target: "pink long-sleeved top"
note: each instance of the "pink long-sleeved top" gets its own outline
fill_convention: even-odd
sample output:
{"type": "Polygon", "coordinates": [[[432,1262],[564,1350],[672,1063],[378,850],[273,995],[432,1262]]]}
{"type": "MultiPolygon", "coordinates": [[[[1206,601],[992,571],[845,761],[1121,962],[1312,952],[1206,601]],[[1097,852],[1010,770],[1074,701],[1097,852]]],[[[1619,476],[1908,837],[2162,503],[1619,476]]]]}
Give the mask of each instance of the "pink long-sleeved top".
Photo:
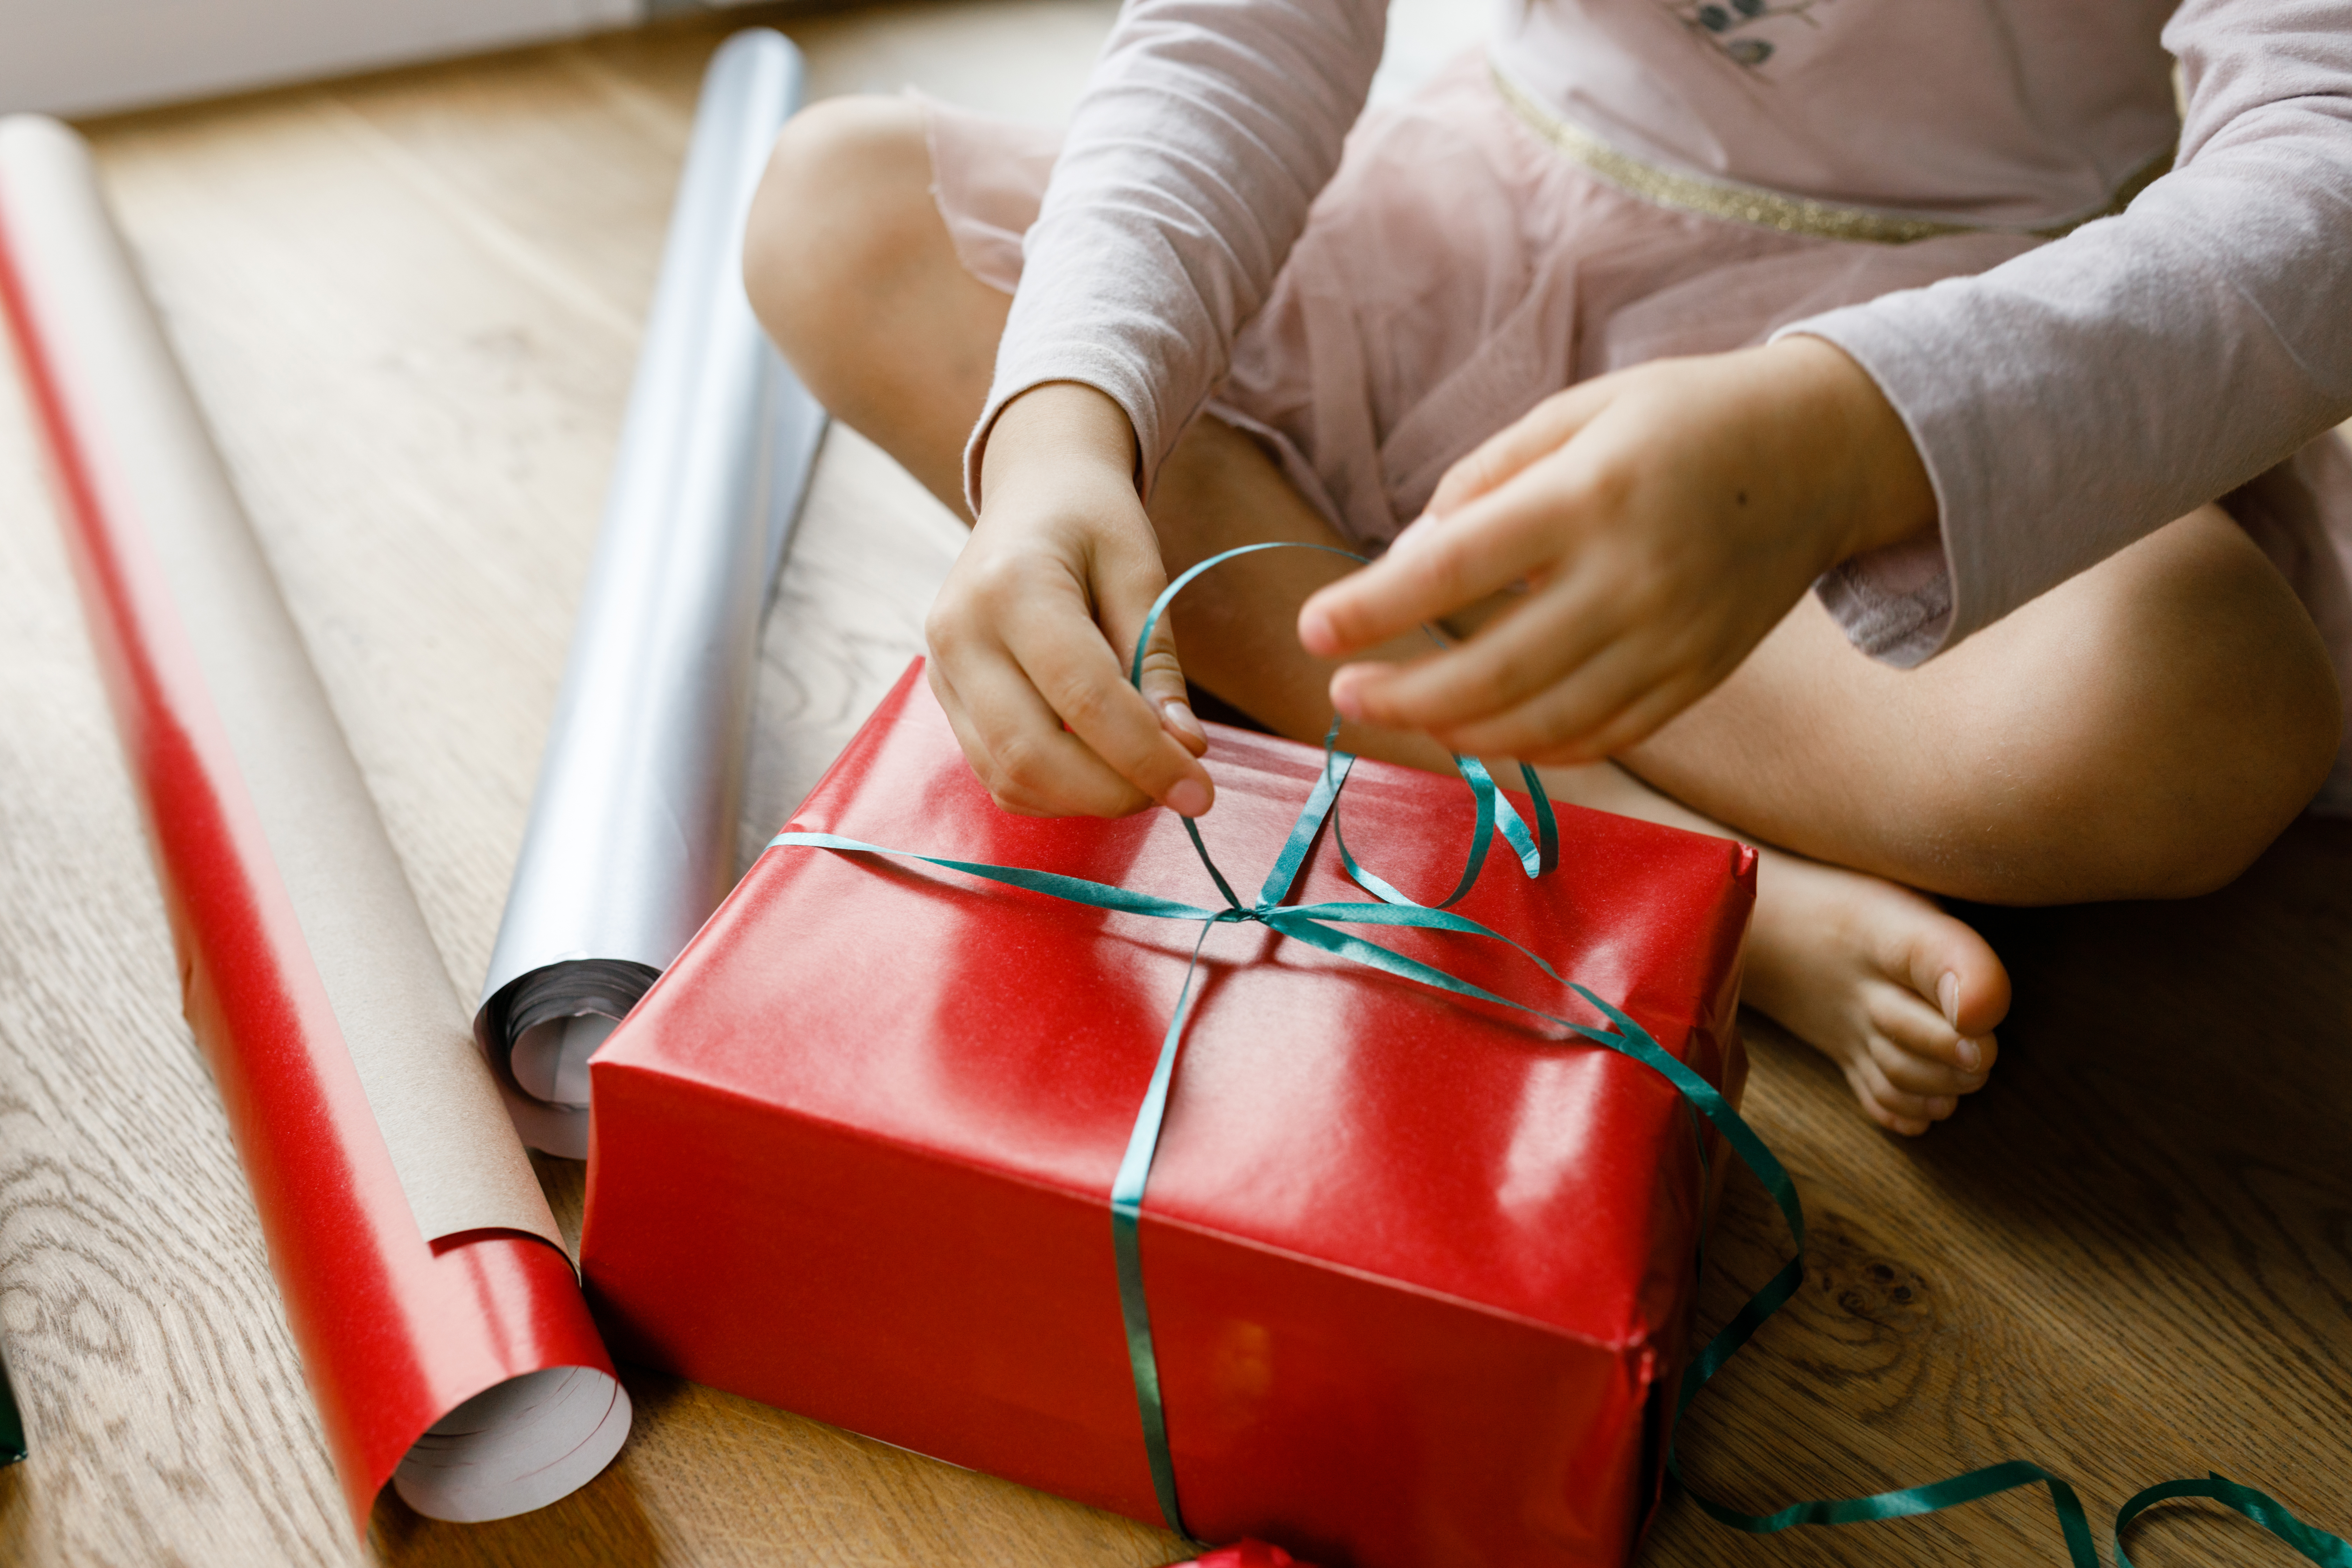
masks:
{"type": "MultiPolygon", "coordinates": [[[[1869,557],[1824,581],[1824,598],[1866,652],[1905,665],[1927,658],[2167,522],[2254,478],[2352,413],[2352,2],[2336,0],[1503,0],[1489,47],[1496,69],[1566,121],[1651,165],[1827,202],[2026,233],[2098,213],[2132,174],[2178,141],[2178,160],[2119,216],[2089,223],[1988,270],[1827,312],[1784,328],[1833,341],[1866,368],[1906,422],[1936,488],[1948,574],[1921,616],[1873,615],[1869,557]],[[2169,56],[2182,66],[2187,117],[2177,119],[2169,56]]],[[[1130,0],[1077,109],[1035,225],[968,469],[976,489],[981,442],[1005,401],[1046,381],[1087,382],[1119,402],[1138,432],[1145,482],[1223,374],[1234,331],[1259,306],[1339,157],[1382,51],[1384,0],[1130,0]]]]}

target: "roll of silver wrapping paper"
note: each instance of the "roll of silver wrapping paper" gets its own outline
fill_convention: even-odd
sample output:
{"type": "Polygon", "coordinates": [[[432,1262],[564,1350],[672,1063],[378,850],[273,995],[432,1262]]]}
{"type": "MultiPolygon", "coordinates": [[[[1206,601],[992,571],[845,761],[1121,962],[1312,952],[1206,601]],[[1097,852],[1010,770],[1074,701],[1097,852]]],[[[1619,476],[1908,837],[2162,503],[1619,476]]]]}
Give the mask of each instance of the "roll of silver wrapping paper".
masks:
{"type": "Polygon", "coordinates": [[[738,33],[717,52],[706,75],[604,517],[513,880],[475,1026],[483,1046],[523,1098],[509,1104],[525,1142],[551,1154],[586,1157],[589,1054],[686,944],[730,885],[735,826],[761,617],[813,464],[825,417],[766,342],[745,297],[740,263],[745,212],[777,132],[802,97],[803,64],[795,47],[772,30],[738,33]]]}

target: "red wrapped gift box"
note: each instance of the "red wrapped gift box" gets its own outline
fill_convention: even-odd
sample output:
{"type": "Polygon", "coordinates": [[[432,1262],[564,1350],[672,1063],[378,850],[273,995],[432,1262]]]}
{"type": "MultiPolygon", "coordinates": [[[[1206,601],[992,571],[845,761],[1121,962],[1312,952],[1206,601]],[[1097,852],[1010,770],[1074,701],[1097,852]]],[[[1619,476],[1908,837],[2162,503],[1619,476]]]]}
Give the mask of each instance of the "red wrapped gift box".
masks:
{"type": "MultiPolygon", "coordinates": [[[[583,1267],[617,1353],[908,1447],[1157,1522],[1123,1330],[1108,1197],[1201,927],[1088,908],[898,858],[790,846],[770,849],[593,1061],[593,1123],[583,1267]]],[[[1709,1197],[1690,1110],[1657,1072],[1517,1012],[1454,998],[1244,923],[1212,929],[1141,1222],[1142,1264],[1184,1522],[1208,1540],[1260,1535],[1328,1567],[1623,1563],[1653,1504],[1709,1197]]],[[[1506,933],[1634,1017],[1664,1049],[1734,1096],[1744,1068],[1734,1028],[1738,956],[1753,895],[1753,852],[1726,841],[1563,807],[1559,871],[1532,881],[1503,854],[1455,909],[1506,933]]],[[[1215,907],[1223,902],[1172,813],[1107,822],[1003,815],[972,777],[917,667],[908,671],[791,825],[911,851],[1056,872],[1215,907]]],[[[1360,762],[1340,802],[1349,847],[1371,871],[1432,902],[1454,884],[1469,837],[1470,796],[1458,781],[1360,762]]],[[[1213,726],[1217,805],[1201,828],[1229,880],[1251,888],[1277,856],[1323,763],[1312,748],[1213,726]]],[[[1377,930],[1375,940],[1502,994],[1599,1026],[1600,1016],[1504,944],[1440,931],[1377,930]]],[[[1325,827],[1292,900],[1361,901],[1325,827]]]]}

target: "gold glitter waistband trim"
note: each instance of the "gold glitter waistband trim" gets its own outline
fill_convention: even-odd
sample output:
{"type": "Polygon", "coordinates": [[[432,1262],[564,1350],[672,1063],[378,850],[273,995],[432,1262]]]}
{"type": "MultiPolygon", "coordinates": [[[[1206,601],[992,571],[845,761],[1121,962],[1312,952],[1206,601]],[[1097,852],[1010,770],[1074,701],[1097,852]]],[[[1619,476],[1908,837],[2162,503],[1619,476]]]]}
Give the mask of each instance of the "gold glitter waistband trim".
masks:
{"type": "Polygon", "coordinates": [[[2048,227],[2021,228],[1928,219],[1841,205],[1661,167],[1631,156],[1557,114],[1496,68],[1492,79],[1503,100],[1526,124],[1562,153],[1607,182],[1654,205],[1797,235],[1842,241],[1899,244],[1964,233],[2005,233],[2054,239],[2093,220],[2120,213],[2137,195],[2170,168],[2175,154],[2170,148],[2132,174],[2100,211],[2048,227]]]}

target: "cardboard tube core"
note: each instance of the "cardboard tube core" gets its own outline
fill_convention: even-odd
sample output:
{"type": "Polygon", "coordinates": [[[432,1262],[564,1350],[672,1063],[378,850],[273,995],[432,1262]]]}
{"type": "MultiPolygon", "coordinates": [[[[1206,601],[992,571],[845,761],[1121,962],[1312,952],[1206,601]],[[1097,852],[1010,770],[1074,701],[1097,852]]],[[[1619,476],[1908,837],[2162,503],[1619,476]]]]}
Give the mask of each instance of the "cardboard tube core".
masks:
{"type": "Polygon", "coordinates": [[[538,1371],[501,1382],[462,1404],[435,1423],[404,1456],[394,1471],[394,1487],[404,1501],[426,1517],[458,1522],[480,1522],[530,1511],[558,1500],[592,1479],[617,1453],[630,1428],[631,1403],[615,1377],[599,1369],[564,1365],[538,1371]]]}

